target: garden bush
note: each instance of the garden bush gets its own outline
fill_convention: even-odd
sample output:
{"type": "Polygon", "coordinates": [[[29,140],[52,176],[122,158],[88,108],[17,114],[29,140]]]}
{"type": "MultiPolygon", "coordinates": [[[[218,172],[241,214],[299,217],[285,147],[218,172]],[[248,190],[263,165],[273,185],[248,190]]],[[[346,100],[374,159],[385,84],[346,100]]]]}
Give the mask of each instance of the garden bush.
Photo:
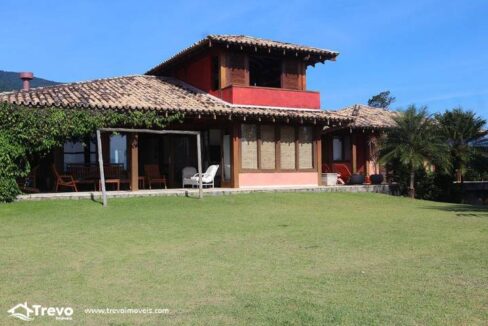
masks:
{"type": "Polygon", "coordinates": [[[42,157],[55,148],[61,146],[68,140],[74,141],[83,140],[94,133],[98,128],[109,127],[148,128],[162,129],[172,122],[182,120],[182,114],[173,114],[168,116],[159,112],[147,110],[143,111],[132,111],[124,112],[113,110],[102,110],[46,108],[35,108],[3,103],[0,107],[0,202],[12,202],[20,192],[17,180],[28,175],[31,167],[29,163],[35,157],[42,157]]]}

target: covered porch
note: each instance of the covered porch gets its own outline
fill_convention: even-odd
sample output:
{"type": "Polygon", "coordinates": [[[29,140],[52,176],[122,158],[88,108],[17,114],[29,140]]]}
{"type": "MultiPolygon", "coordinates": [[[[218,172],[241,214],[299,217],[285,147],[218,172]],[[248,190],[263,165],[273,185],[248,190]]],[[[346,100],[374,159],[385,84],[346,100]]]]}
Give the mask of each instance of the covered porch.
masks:
{"type": "Polygon", "coordinates": [[[379,149],[379,142],[389,128],[394,128],[396,124],[395,119],[398,113],[387,109],[375,108],[363,105],[354,105],[336,112],[355,119],[352,123],[344,127],[338,127],[324,128],[322,135],[322,173],[337,173],[344,183],[361,184],[380,183],[387,182],[388,172],[385,167],[380,164],[379,149]]]}
{"type": "Polygon", "coordinates": [[[201,137],[201,153],[202,171],[204,172],[211,166],[217,166],[216,172],[212,179],[212,184],[206,183],[204,187],[233,187],[232,172],[232,125],[208,122],[197,127],[195,124],[183,123],[171,127],[176,132],[163,134],[157,131],[151,132],[101,131],[100,150],[95,135],[81,141],[64,143],[63,148],[58,148],[41,159],[30,162],[33,167],[31,174],[24,180],[19,180],[19,185],[26,193],[84,192],[101,190],[101,168],[98,161],[101,154],[103,161],[103,169],[106,189],[110,191],[132,191],[158,189],[178,189],[193,186],[187,179],[197,174],[198,169],[197,132],[201,137]],[[192,132],[184,132],[191,128],[192,132]]]}

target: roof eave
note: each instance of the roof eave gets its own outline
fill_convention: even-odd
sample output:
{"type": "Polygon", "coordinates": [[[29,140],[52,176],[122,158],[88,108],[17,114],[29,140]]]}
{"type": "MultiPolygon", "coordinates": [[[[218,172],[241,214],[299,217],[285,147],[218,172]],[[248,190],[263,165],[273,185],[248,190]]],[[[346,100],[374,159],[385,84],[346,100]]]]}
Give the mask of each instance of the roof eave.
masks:
{"type": "Polygon", "coordinates": [[[302,57],[307,65],[315,66],[318,63],[323,63],[326,61],[336,61],[336,59],[340,53],[339,52],[322,49],[317,49],[311,48],[307,50],[303,49],[289,50],[274,46],[266,47],[261,45],[243,44],[236,41],[228,41],[217,39],[210,35],[205,38],[197,42],[166,60],[144,73],[146,75],[153,75],[158,74],[161,70],[170,68],[170,67],[186,57],[205,47],[222,46],[228,48],[231,46],[238,46],[241,50],[248,49],[257,51],[257,48],[267,48],[270,52],[272,48],[275,51],[282,51],[285,56],[286,52],[293,53],[298,57],[302,57]]]}

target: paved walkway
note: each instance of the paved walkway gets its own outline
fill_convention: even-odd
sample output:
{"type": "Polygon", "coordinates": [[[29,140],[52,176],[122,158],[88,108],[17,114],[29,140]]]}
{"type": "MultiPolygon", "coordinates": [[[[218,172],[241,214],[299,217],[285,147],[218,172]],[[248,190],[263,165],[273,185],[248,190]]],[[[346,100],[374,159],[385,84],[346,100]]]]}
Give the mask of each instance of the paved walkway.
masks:
{"type": "MultiPolygon", "coordinates": [[[[336,186],[308,186],[304,187],[296,186],[283,186],[263,187],[241,188],[216,188],[204,189],[204,196],[230,195],[235,194],[259,192],[370,192],[390,194],[390,185],[338,185],[336,186]]],[[[121,198],[134,197],[157,196],[198,196],[198,189],[186,188],[179,188],[177,189],[158,189],[133,191],[107,191],[107,198],[121,198]]],[[[84,192],[70,192],[48,193],[25,194],[17,197],[18,200],[40,200],[63,199],[97,199],[101,198],[101,192],[97,191],[88,191],[84,192]]]]}

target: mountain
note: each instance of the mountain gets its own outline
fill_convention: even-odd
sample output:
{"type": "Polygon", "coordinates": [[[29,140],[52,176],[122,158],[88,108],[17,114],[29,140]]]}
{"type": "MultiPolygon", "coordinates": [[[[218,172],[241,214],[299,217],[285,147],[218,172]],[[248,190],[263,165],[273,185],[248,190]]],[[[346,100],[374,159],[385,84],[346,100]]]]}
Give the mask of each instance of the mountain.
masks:
{"type": "MultiPolygon", "coordinates": [[[[23,89],[22,88],[22,81],[19,77],[19,72],[14,72],[4,71],[0,70],[0,92],[19,90],[23,89]]],[[[56,82],[40,78],[39,78],[34,75],[34,79],[31,82],[31,88],[45,86],[50,86],[55,85],[60,83],[56,82]]]]}

